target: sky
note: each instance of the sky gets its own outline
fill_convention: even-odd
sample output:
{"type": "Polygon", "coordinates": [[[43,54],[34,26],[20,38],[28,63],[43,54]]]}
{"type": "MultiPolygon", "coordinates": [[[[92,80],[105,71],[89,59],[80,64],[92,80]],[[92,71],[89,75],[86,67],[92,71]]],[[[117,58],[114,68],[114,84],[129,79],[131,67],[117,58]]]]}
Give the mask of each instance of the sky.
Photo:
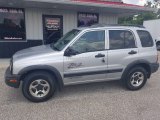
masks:
{"type": "MultiPolygon", "coordinates": [[[[148,0],[123,0],[124,3],[134,4],[138,5],[142,5],[143,6],[146,2],[148,0]]],[[[154,0],[149,0],[152,1],[154,0]]]]}

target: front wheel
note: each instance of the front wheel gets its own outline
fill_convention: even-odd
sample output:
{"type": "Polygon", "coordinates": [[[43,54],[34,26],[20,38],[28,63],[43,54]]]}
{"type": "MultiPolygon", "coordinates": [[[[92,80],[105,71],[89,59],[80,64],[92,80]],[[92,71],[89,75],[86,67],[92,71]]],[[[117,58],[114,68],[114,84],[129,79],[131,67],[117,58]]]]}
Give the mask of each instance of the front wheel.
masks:
{"type": "Polygon", "coordinates": [[[138,90],[142,88],[145,84],[147,80],[147,72],[144,68],[140,67],[136,67],[132,69],[131,69],[127,76],[125,81],[126,85],[126,87],[130,90],[138,90]]]}
{"type": "Polygon", "coordinates": [[[47,100],[52,97],[55,91],[56,87],[55,82],[55,78],[50,74],[46,72],[34,72],[32,73],[27,75],[24,80],[22,88],[23,95],[29,100],[33,102],[42,102],[47,100]]]}

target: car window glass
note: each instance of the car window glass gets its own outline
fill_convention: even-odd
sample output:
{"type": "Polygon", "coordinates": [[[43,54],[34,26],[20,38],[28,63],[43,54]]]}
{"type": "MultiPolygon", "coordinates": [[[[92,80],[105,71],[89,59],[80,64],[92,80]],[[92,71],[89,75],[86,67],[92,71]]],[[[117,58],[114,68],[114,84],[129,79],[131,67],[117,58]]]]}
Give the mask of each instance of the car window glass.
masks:
{"type": "Polygon", "coordinates": [[[52,48],[57,50],[61,50],[71,41],[80,33],[80,30],[75,29],[71,30],[71,31],[67,33],[55,43],[52,43],[51,46],[52,48]]]}
{"type": "Polygon", "coordinates": [[[115,49],[123,49],[130,48],[134,48],[136,47],[135,43],[134,34],[133,36],[132,32],[124,30],[110,30],[109,33],[109,39],[110,45],[110,49],[114,50],[115,49]]]}
{"type": "Polygon", "coordinates": [[[142,46],[143,47],[152,47],[153,45],[153,40],[149,32],[141,30],[138,30],[137,32],[139,36],[142,46]]]}
{"type": "Polygon", "coordinates": [[[125,31],[125,39],[124,37],[125,43],[125,48],[135,48],[136,47],[135,43],[134,34],[133,36],[132,32],[128,31],[125,31]]]}
{"type": "Polygon", "coordinates": [[[75,50],[80,53],[91,52],[103,50],[105,49],[105,31],[91,31],[89,32],[88,32],[82,35],[71,47],[74,51],[75,50]]]}

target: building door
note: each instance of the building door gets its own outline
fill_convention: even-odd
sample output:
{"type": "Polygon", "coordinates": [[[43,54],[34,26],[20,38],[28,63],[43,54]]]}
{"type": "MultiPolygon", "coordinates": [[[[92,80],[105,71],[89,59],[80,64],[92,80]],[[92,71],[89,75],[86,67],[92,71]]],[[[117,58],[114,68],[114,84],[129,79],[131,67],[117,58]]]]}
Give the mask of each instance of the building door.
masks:
{"type": "Polygon", "coordinates": [[[55,42],[53,43],[57,42],[57,40],[61,38],[63,34],[63,16],[55,15],[44,15],[42,16],[43,20],[43,32],[44,44],[49,44],[55,42]]]}

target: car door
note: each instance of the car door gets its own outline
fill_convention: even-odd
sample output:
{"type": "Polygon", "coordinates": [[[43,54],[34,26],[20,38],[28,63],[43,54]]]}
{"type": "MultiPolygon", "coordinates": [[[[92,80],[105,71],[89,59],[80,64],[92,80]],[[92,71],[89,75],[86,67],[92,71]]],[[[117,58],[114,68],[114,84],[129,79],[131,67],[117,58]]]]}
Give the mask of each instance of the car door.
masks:
{"type": "Polygon", "coordinates": [[[64,56],[64,84],[74,84],[87,82],[96,81],[100,81],[105,79],[106,78],[107,62],[107,50],[105,50],[106,48],[106,37],[105,35],[106,31],[104,30],[89,30],[91,31],[87,31],[76,40],[69,48],[77,52],[78,54],[70,56],[64,56]]]}
{"type": "Polygon", "coordinates": [[[107,74],[108,79],[120,79],[122,75],[123,71],[126,67],[129,64],[138,59],[138,55],[139,53],[136,41],[136,38],[133,31],[126,29],[108,29],[109,48],[108,53],[108,69],[113,71],[107,74]]]}

